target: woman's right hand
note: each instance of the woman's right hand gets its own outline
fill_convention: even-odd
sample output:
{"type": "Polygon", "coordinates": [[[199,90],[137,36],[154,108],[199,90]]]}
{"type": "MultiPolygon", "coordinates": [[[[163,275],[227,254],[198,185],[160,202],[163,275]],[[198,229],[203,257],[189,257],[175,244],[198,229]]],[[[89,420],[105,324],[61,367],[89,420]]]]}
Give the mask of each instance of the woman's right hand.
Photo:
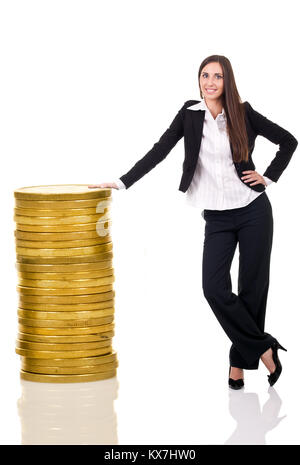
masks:
{"type": "Polygon", "coordinates": [[[119,189],[116,183],[100,183],[102,184],[92,185],[88,185],[88,188],[112,188],[119,189]]]}

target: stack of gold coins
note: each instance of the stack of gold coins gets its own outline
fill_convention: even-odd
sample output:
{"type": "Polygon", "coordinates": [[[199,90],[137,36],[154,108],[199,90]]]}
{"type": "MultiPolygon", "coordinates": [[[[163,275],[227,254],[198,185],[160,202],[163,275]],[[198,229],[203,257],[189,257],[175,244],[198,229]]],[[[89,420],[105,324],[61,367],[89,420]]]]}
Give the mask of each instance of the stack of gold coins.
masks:
{"type": "Polygon", "coordinates": [[[112,347],[112,339],[114,335],[114,302],[115,292],[113,288],[114,277],[110,211],[112,189],[88,188],[88,185],[75,184],[25,187],[14,191],[15,201],[15,232],[18,281],[17,291],[19,295],[18,314],[19,331],[16,343],[16,353],[21,356],[21,378],[26,380],[57,383],[69,382],[93,381],[114,377],[118,366],[117,354],[112,347]]]}

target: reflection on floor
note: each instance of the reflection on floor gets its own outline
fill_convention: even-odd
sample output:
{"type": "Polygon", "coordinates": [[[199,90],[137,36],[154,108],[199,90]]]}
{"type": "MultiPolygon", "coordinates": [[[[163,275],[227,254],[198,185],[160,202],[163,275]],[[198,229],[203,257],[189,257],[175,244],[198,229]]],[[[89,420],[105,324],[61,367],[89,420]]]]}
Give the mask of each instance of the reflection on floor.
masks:
{"type": "Polygon", "coordinates": [[[117,418],[114,408],[114,400],[116,400],[119,386],[117,377],[93,382],[61,384],[42,383],[20,380],[22,393],[18,403],[18,411],[21,423],[23,445],[37,445],[41,444],[48,445],[95,444],[117,444],[117,418]]]}
{"type": "Polygon", "coordinates": [[[274,387],[268,387],[269,398],[261,409],[258,395],[253,392],[244,393],[244,389],[234,391],[229,388],[229,413],[236,422],[236,428],[230,437],[226,440],[225,445],[266,445],[266,434],[273,429],[277,427],[282,420],[287,416],[278,416],[282,406],[282,401],[274,387]]]}

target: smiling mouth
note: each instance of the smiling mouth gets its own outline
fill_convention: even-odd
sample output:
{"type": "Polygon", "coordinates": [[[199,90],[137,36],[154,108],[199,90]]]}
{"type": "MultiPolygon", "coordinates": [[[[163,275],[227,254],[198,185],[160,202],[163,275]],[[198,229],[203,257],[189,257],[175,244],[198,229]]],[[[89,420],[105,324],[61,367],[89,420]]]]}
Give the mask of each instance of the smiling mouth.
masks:
{"type": "Polygon", "coordinates": [[[207,92],[212,93],[217,91],[217,89],[205,89],[207,92]]]}

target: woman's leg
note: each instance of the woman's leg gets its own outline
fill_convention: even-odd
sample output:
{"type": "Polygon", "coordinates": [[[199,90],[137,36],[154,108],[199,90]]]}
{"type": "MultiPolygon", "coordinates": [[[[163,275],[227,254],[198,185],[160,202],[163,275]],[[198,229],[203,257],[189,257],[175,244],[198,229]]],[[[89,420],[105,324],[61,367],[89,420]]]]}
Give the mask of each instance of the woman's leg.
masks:
{"type": "MultiPolygon", "coordinates": [[[[270,264],[273,236],[273,217],[271,204],[266,194],[262,194],[247,210],[247,216],[240,217],[239,227],[237,231],[239,246],[239,264],[238,287],[238,296],[244,304],[248,311],[252,316],[261,332],[264,332],[267,300],[269,286],[270,264]]],[[[241,361],[240,355],[233,343],[229,355],[231,366],[238,366],[241,361]]],[[[254,364],[249,369],[256,369],[259,365],[259,357],[254,364]]]]}
{"type": "MultiPolygon", "coordinates": [[[[232,366],[249,369],[257,368],[257,360],[271,345],[275,339],[270,335],[262,330],[258,323],[259,317],[261,322],[261,313],[256,317],[245,304],[244,300],[232,292],[230,268],[239,237],[238,233],[242,227],[248,226],[248,233],[253,232],[257,235],[257,231],[260,230],[262,209],[257,209],[253,203],[245,207],[223,211],[205,210],[204,217],[206,221],[202,268],[202,286],[205,297],[223,329],[233,343],[236,357],[230,360],[232,366]]],[[[250,285],[256,286],[256,277],[250,285]]],[[[255,260],[260,261],[261,257],[257,256],[255,260]]]]}

